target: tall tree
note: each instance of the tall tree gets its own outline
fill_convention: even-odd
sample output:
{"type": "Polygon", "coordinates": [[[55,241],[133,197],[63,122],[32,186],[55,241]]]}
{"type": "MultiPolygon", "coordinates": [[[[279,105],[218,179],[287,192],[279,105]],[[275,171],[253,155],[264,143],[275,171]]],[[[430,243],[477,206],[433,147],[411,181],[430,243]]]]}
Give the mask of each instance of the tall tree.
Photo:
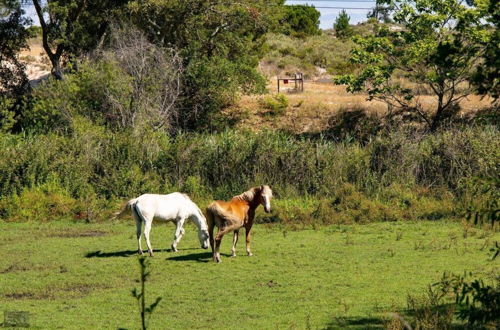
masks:
{"type": "Polygon", "coordinates": [[[285,7],[283,21],[284,26],[283,31],[284,34],[301,37],[309,36],[314,35],[318,35],[322,32],[319,28],[319,24],[320,12],[316,10],[314,6],[304,5],[290,5],[285,7]]]}
{"type": "Polygon", "coordinates": [[[344,9],[339,13],[339,14],[335,20],[333,28],[334,28],[335,33],[338,38],[346,38],[352,36],[352,28],[349,23],[350,21],[350,17],[344,9]]]}
{"type": "Polygon", "coordinates": [[[379,21],[386,23],[391,23],[393,22],[391,18],[390,14],[393,10],[394,9],[392,5],[382,5],[378,3],[376,3],[372,10],[367,14],[367,18],[373,18],[379,21]]]}
{"type": "Polygon", "coordinates": [[[265,1],[261,0],[209,0],[205,1],[191,0],[136,0],[129,4],[129,14],[134,23],[147,34],[150,40],[161,46],[177,49],[183,60],[184,74],[184,82],[181,107],[185,109],[182,123],[186,127],[194,127],[205,121],[220,108],[232,103],[239,93],[262,91],[265,87],[265,79],[255,70],[263,53],[262,49],[267,31],[275,29],[282,13],[282,0],[265,1]]]}
{"type": "Polygon", "coordinates": [[[114,13],[122,6],[127,3],[127,0],[49,0],[45,1],[39,0],[32,0],[42,29],[42,39],[43,47],[49,58],[52,65],[52,73],[56,79],[62,79],[63,75],[62,66],[62,59],[65,57],[70,60],[82,54],[95,48],[107,29],[114,17],[114,13]]]}
{"type": "MultiPolygon", "coordinates": [[[[338,84],[346,84],[349,92],[367,91],[370,99],[377,99],[386,102],[391,108],[413,112],[425,122],[431,130],[435,130],[443,120],[452,116],[457,109],[457,102],[474,91],[467,83],[481,55],[481,40],[484,36],[485,28],[481,21],[481,14],[477,9],[468,7],[458,0],[391,0],[395,7],[393,15],[394,21],[404,27],[401,31],[393,31],[386,27],[381,27],[371,36],[355,39],[357,46],[352,50],[351,61],[360,65],[361,69],[358,74],[343,75],[334,80],[338,84]],[[436,98],[434,109],[425,109],[420,101],[417,86],[426,85],[436,98]],[[409,83],[401,84],[400,76],[409,83]]],[[[389,1],[378,1],[382,3],[389,1]]]]}
{"type": "Polygon", "coordinates": [[[13,123],[12,103],[22,95],[27,84],[27,78],[24,64],[19,61],[18,54],[21,49],[28,48],[27,40],[29,33],[26,27],[31,21],[23,16],[24,13],[18,1],[2,1],[0,4],[0,10],[1,14],[0,19],[0,128],[3,130],[10,129],[13,123]]]}
{"type": "Polygon", "coordinates": [[[496,0],[475,0],[471,5],[476,5],[482,16],[485,23],[485,29],[481,44],[483,47],[482,64],[477,66],[472,82],[477,86],[479,93],[484,95],[489,94],[497,101],[500,97],[500,1],[496,0]]]}

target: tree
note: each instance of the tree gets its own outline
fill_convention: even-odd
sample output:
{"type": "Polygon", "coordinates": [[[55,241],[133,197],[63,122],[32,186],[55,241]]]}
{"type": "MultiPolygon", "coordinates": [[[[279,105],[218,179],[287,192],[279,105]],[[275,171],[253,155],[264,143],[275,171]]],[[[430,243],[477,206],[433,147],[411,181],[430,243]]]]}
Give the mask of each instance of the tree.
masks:
{"type": "Polygon", "coordinates": [[[320,12],[313,7],[315,6],[303,5],[292,5],[288,6],[285,6],[283,21],[284,25],[285,25],[283,33],[287,35],[302,37],[321,34],[321,30],[319,28],[319,23],[320,12]]]}
{"type": "Polygon", "coordinates": [[[369,100],[376,99],[386,102],[391,109],[409,111],[415,114],[424,121],[430,130],[435,130],[441,122],[455,113],[459,101],[475,90],[465,83],[469,80],[481,54],[480,40],[484,37],[485,30],[478,10],[464,5],[458,0],[400,0],[391,2],[396,6],[393,16],[395,22],[403,26],[402,30],[395,31],[383,26],[378,28],[374,35],[363,38],[355,38],[356,47],[351,52],[351,61],[360,65],[360,73],[341,76],[335,79],[336,84],[346,84],[349,92],[368,91],[369,100]],[[436,104],[431,111],[425,109],[419,99],[417,87],[425,84],[436,98],[436,104]],[[403,78],[408,84],[403,84],[399,78],[403,78]]]}
{"type": "Polygon", "coordinates": [[[352,36],[353,31],[352,28],[349,23],[350,19],[350,17],[344,9],[339,13],[339,15],[336,19],[333,27],[336,35],[339,38],[346,38],[352,36]]]}
{"type": "Polygon", "coordinates": [[[484,95],[489,94],[497,101],[500,97],[500,11],[500,2],[493,0],[485,0],[481,1],[475,1],[477,8],[480,12],[486,25],[484,36],[481,42],[483,48],[482,65],[476,66],[476,71],[472,80],[473,84],[478,88],[478,92],[484,95]]]}
{"type": "Polygon", "coordinates": [[[232,103],[239,93],[249,93],[264,91],[266,80],[255,70],[263,53],[263,46],[267,32],[276,28],[282,9],[282,0],[265,1],[261,0],[242,0],[238,1],[218,0],[201,1],[195,0],[142,0],[131,2],[128,6],[130,18],[147,36],[150,41],[160,46],[177,49],[182,59],[184,71],[181,106],[184,110],[181,117],[182,127],[189,128],[208,125],[212,114],[232,103]]]}
{"type": "Polygon", "coordinates": [[[376,3],[375,7],[367,14],[367,18],[373,18],[377,20],[386,23],[392,23],[392,20],[390,16],[391,11],[394,9],[392,5],[385,6],[378,3],[376,3]]]}
{"type": "Polygon", "coordinates": [[[42,29],[42,41],[43,47],[48,56],[52,66],[52,74],[57,79],[62,79],[63,75],[62,68],[62,59],[65,57],[70,62],[83,53],[93,50],[101,40],[107,29],[110,23],[115,17],[115,12],[125,4],[128,0],[106,0],[102,1],[96,0],[47,0],[46,2],[41,0],[32,0],[42,29]]]}
{"type": "Polygon", "coordinates": [[[177,100],[179,96],[181,87],[181,60],[175,51],[161,48],[149,42],[140,31],[131,28],[124,30],[113,30],[110,48],[104,51],[100,60],[102,62],[115,64],[124,75],[125,90],[129,92],[124,94],[124,90],[117,91],[115,86],[105,86],[105,103],[109,108],[106,118],[114,118],[114,125],[123,128],[129,127],[136,128],[143,126],[148,126],[156,130],[162,128],[166,130],[176,126],[178,118],[177,100]]]}
{"type": "Polygon", "coordinates": [[[30,20],[23,17],[23,11],[18,1],[2,1],[0,4],[0,128],[3,130],[10,129],[13,123],[13,113],[11,109],[16,100],[22,95],[28,82],[24,64],[20,62],[17,55],[21,49],[28,48],[27,40],[30,35],[25,26],[29,24],[30,20]]]}

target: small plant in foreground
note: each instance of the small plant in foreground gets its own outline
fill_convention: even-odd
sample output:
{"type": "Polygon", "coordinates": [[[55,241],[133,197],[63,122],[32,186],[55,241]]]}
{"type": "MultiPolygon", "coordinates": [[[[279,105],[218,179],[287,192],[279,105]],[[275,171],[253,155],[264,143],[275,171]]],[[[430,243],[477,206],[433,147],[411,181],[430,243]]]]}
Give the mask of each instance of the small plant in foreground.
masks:
{"type": "Polygon", "coordinates": [[[154,303],[146,307],[145,302],[145,283],[150,274],[147,270],[150,262],[144,257],[139,257],[140,271],[140,276],[141,290],[142,291],[138,292],[137,288],[132,289],[132,296],[137,300],[139,307],[141,318],[141,329],[147,329],[146,324],[146,318],[151,315],[154,310],[158,305],[162,298],[161,297],[157,297],[154,303]]]}
{"type": "Polygon", "coordinates": [[[495,278],[495,283],[491,285],[486,283],[480,279],[470,279],[471,273],[463,275],[449,275],[445,273],[441,281],[435,284],[444,294],[452,292],[455,298],[455,304],[457,308],[457,313],[459,318],[467,322],[469,326],[474,327],[488,326],[490,325],[498,327],[498,315],[500,315],[500,277],[495,278]]]}

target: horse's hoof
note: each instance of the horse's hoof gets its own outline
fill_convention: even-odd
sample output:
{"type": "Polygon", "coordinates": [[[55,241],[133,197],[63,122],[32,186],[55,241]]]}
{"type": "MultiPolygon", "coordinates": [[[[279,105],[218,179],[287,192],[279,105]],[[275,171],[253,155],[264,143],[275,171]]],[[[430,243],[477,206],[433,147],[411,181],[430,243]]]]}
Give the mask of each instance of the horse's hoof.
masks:
{"type": "Polygon", "coordinates": [[[236,257],[236,253],[233,252],[231,255],[231,257],[236,257]]]}
{"type": "Polygon", "coordinates": [[[154,257],[154,254],[151,252],[149,253],[150,257],[154,257]]]}
{"type": "Polygon", "coordinates": [[[247,253],[247,254],[249,257],[254,255],[250,252],[247,253]]]}
{"type": "Polygon", "coordinates": [[[138,253],[141,257],[142,256],[144,255],[143,251],[138,251],[138,253]]]}

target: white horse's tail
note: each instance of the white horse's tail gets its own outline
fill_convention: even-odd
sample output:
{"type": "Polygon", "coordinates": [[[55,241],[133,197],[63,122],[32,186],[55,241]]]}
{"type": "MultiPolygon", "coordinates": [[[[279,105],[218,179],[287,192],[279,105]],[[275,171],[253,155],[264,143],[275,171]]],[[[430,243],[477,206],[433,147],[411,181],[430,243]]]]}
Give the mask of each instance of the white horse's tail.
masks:
{"type": "Polygon", "coordinates": [[[128,201],[125,206],[121,211],[115,213],[112,219],[115,219],[123,217],[125,215],[131,211],[133,211],[133,210],[132,206],[136,203],[137,199],[138,198],[135,198],[128,201]]]}

